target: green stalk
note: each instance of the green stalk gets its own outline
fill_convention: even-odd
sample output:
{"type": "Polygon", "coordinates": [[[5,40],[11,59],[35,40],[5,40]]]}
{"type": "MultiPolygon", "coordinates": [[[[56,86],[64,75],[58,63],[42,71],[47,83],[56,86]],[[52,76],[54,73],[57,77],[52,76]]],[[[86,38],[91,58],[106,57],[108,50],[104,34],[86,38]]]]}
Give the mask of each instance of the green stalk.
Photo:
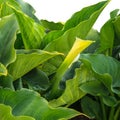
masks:
{"type": "Polygon", "coordinates": [[[103,102],[101,97],[100,96],[100,101],[102,110],[103,116],[103,120],[107,120],[106,109],[105,111],[105,106],[103,102]]]}
{"type": "Polygon", "coordinates": [[[114,115],[115,107],[112,107],[110,112],[109,115],[109,120],[114,120],[114,115]]]}
{"type": "Polygon", "coordinates": [[[112,48],[110,48],[109,51],[109,56],[112,56],[112,48]]]}
{"type": "Polygon", "coordinates": [[[120,107],[119,107],[116,112],[114,116],[114,120],[118,120],[120,116],[120,107]]]}

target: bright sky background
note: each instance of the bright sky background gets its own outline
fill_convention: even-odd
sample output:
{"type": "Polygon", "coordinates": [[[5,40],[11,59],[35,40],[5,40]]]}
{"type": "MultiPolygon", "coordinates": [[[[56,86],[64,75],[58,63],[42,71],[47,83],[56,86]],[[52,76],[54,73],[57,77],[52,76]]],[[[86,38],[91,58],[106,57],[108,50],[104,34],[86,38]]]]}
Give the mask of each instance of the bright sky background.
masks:
{"type": "MultiPolygon", "coordinates": [[[[92,4],[98,3],[99,2],[103,0],[24,0],[24,1],[28,2],[33,6],[36,11],[36,16],[40,19],[46,19],[50,21],[59,22],[64,22],[72,16],[72,14],[80,10],[84,7],[88,6],[92,4]]],[[[94,26],[95,29],[99,30],[102,25],[109,19],[109,14],[112,10],[116,9],[120,9],[120,1],[118,0],[111,0],[111,2],[109,4],[104,10],[96,22],[94,26]]]]}

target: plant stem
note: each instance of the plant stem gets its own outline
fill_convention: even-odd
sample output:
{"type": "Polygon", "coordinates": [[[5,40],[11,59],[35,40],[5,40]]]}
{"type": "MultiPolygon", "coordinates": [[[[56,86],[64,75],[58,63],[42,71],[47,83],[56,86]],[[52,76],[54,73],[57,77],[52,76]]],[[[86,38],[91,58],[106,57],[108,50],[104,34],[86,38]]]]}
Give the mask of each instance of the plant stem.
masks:
{"type": "Polygon", "coordinates": [[[103,120],[107,120],[106,112],[104,103],[103,102],[101,97],[100,96],[100,101],[103,114],[103,120]]]}
{"type": "Polygon", "coordinates": [[[112,48],[110,48],[109,51],[109,56],[112,56],[112,48]]]}
{"type": "Polygon", "coordinates": [[[120,116],[120,107],[119,107],[116,112],[114,116],[114,120],[118,120],[118,119],[120,116]]]}
{"type": "Polygon", "coordinates": [[[115,107],[112,107],[110,112],[109,115],[109,120],[114,120],[114,115],[115,107]]]}

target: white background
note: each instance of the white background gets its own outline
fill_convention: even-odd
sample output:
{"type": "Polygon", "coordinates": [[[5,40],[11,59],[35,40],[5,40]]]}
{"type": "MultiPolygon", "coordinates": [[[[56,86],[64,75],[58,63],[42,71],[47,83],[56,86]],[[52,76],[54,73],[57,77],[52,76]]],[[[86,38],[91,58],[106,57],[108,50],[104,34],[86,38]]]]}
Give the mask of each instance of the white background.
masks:
{"type": "MultiPolygon", "coordinates": [[[[46,19],[50,21],[59,22],[64,22],[71,17],[72,14],[80,10],[84,7],[97,3],[103,0],[23,0],[27,2],[28,2],[33,6],[36,11],[36,16],[40,19],[46,19]]],[[[99,17],[94,26],[95,29],[100,30],[100,28],[105,22],[106,21],[109,19],[109,15],[110,11],[114,10],[115,9],[120,9],[120,1],[118,0],[111,0],[110,2],[99,17]]]]}

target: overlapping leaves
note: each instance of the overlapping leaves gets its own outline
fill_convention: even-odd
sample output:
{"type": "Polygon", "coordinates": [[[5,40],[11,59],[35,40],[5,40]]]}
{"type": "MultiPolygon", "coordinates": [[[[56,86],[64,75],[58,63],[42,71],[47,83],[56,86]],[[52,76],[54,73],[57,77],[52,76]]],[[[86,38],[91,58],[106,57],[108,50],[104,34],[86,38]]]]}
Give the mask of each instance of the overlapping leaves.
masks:
{"type": "MultiPolygon", "coordinates": [[[[94,5],[84,8],[80,11],[75,13],[65,24],[51,22],[43,20],[39,21],[34,14],[35,12],[31,5],[20,0],[12,1],[14,0],[2,0],[0,3],[0,17],[2,18],[0,21],[0,88],[0,108],[3,110],[0,114],[3,118],[1,119],[13,119],[17,120],[22,118],[23,119],[30,120],[34,119],[39,120],[47,120],[70,119],[81,114],[73,109],[66,108],[80,99],[87,94],[95,96],[100,97],[105,105],[111,107],[115,107],[120,105],[118,100],[120,93],[119,91],[120,87],[120,71],[119,73],[120,64],[117,60],[111,57],[105,56],[108,55],[114,56],[114,52],[113,48],[118,51],[119,47],[119,42],[120,38],[119,35],[120,31],[119,28],[120,18],[117,14],[118,10],[113,11],[111,14],[111,18],[102,28],[100,32],[100,37],[98,32],[92,29],[92,27],[100,14],[109,2],[110,1],[104,1],[94,5]],[[79,65],[71,67],[74,71],[71,76],[68,71],[69,67],[73,64],[75,58],[82,50],[85,53],[104,52],[106,55],[98,54],[81,54],[79,60],[81,61],[79,65]],[[93,42],[85,39],[91,39],[97,42],[84,51],[83,50],[93,42]],[[40,97],[40,94],[49,99],[52,100],[48,102],[42,97],[40,97]],[[81,38],[77,42],[75,41],[76,37],[81,38]],[[6,111],[9,116],[4,117],[6,111]],[[24,87],[28,89],[20,89],[24,87]],[[58,107],[60,106],[66,106],[64,107],[58,107]],[[17,48],[18,50],[14,49],[17,48]],[[8,88],[10,89],[3,89],[8,88]]],[[[94,104],[99,107],[101,106],[98,103],[96,97],[95,97],[93,101],[90,97],[84,97],[82,100],[82,107],[84,112],[93,118],[99,119],[100,116],[103,115],[100,120],[105,118],[103,113],[100,114],[101,108],[97,108],[96,112],[94,108],[90,113],[90,110],[94,104]],[[89,99],[89,108],[87,109],[88,104],[85,103],[89,99]]],[[[115,117],[118,118],[119,113],[119,109],[115,112],[115,117]]],[[[119,56],[119,50],[116,55],[119,56]]]]}
{"type": "Polygon", "coordinates": [[[0,104],[0,119],[5,120],[9,119],[10,120],[36,120],[34,118],[26,116],[14,116],[12,115],[12,111],[11,107],[3,104],[0,104]]]}
{"type": "MultiPolygon", "coordinates": [[[[57,108],[52,108],[52,107],[48,105],[47,101],[43,98],[37,93],[36,92],[25,89],[18,91],[16,91],[16,92],[9,89],[0,89],[0,95],[1,93],[0,99],[0,103],[11,106],[13,115],[18,116],[24,115],[25,116],[30,116],[36,119],[37,120],[54,120],[52,119],[56,120],[64,118],[68,119],[73,117],[79,115],[80,113],[74,110],[67,108],[61,108],[63,107],[57,108]]],[[[8,115],[10,111],[8,108],[5,108],[9,110],[9,112],[7,113],[8,115]]],[[[3,110],[4,108],[4,106],[0,106],[2,107],[3,110]]],[[[18,118],[14,119],[17,120],[17,119],[18,118]]],[[[32,119],[33,118],[29,119],[32,120],[32,119]]],[[[25,119],[27,120],[27,118],[25,119]]]]}
{"type": "Polygon", "coordinates": [[[98,55],[82,54],[80,58],[83,63],[89,68],[88,70],[88,72],[90,68],[93,71],[92,76],[96,79],[94,80],[93,81],[90,77],[90,80],[87,82],[82,84],[80,88],[84,91],[84,90],[93,95],[102,95],[103,97],[108,95],[112,92],[119,95],[120,94],[119,90],[120,84],[119,80],[120,82],[120,72],[119,70],[120,66],[120,62],[115,59],[111,57],[105,56],[101,54],[98,55]]]}
{"type": "MultiPolygon", "coordinates": [[[[92,6],[87,7],[80,11],[74,14],[65,24],[63,29],[58,31],[58,32],[55,31],[48,33],[48,38],[43,39],[42,43],[43,42],[47,43],[44,49],[44,50],[51,51],[58,51],[64,53],[66,55],[67,55],[72,46],[74,42],[76,37],[78,37],[84,39],[85,39],[88,33],[91,29],[98,17],[104,8],[108,3],[108,1],[103,1],[105,2],[101,2],[92,6]],[[83,13],[84,15],[83,19],[82,17],[83,13]],[[85,12],[88,14],[85,14],[85,12]],[[66,27],[69,26],[68,28],[66,27]],[[64,47],[63,45],[64,43],[64,47]],[[57,37],[54,37],[55,36],[57,37]],[[46,42],[47,41],[49,42],[46,42]]],[[[59,67],[54,65],[62,63],[63,59],[59,59],[59,63],[57,59],[56,62],[56,63],[51,60],[50,59],[49,64],[47,63],[46,62],[43,69],[41,70],[46,71],[48,71],[45,68],[50,65],[55,67],[56,68],[59,67]]],[[[53,73],[48,73],[51,74],[53,73]]],[[[50,71],[52,71],[51,69],[50,71]]]]}

